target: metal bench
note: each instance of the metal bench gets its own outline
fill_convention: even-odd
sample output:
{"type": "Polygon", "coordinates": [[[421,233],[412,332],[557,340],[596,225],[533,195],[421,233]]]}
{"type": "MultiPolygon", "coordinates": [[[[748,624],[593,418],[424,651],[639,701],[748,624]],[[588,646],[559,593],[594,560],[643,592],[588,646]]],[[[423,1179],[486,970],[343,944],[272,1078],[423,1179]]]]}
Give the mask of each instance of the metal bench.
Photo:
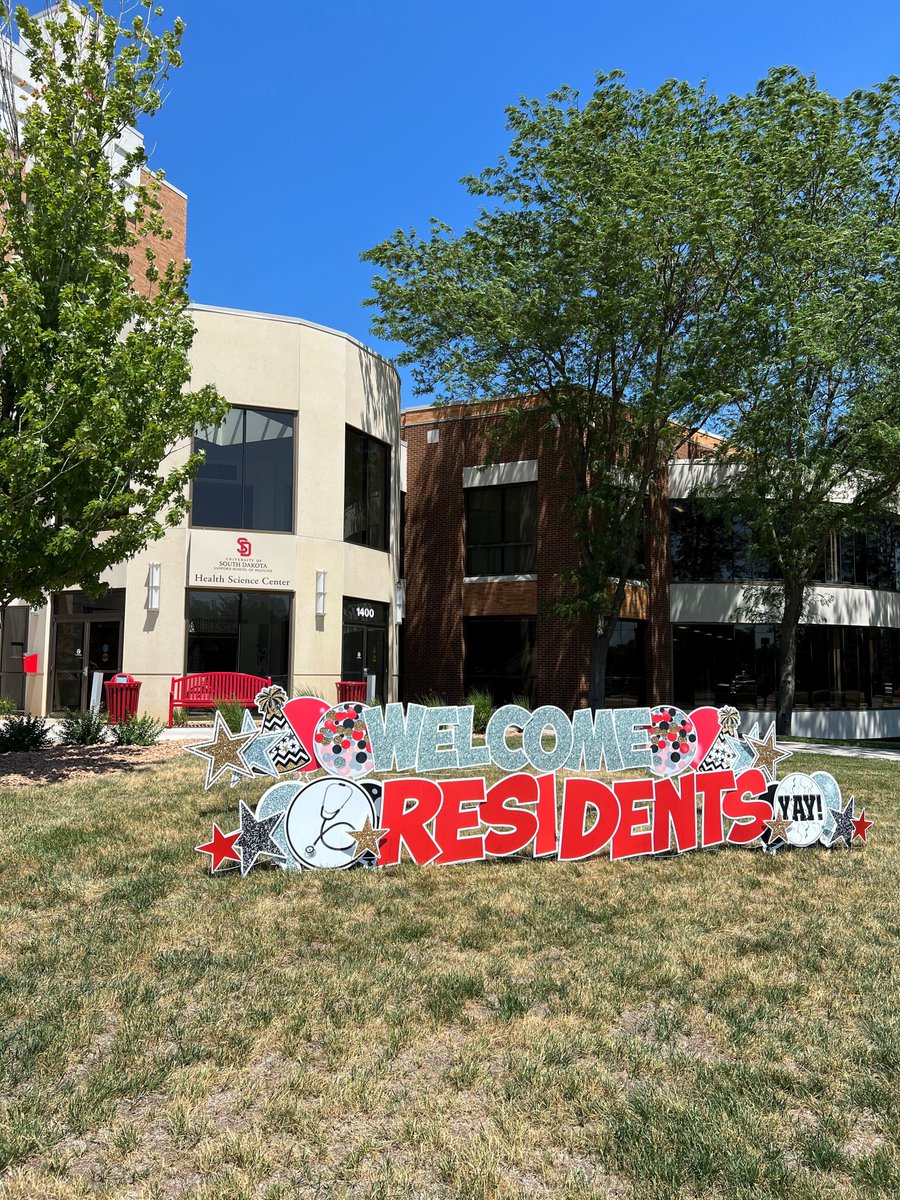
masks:
{"type": "Polygon", "coordinates": [[[214,709],[218,702],[236,702],[251,708],[259,691],[271,685],[271,679],[233,672],[207,672],[172,678],[169,702],[169,727],[173,726],[175,708],[195,708],[214,709]]]}

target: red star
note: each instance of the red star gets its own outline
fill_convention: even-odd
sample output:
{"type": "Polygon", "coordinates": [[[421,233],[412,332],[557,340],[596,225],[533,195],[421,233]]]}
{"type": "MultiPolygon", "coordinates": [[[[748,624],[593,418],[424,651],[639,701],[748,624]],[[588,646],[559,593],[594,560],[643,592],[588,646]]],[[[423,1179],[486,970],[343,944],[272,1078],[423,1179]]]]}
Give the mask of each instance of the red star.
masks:
{"type": "Polygon", "coordinates": [[[858,818],[852,818],[852,823],[854,827],[854,839],[858,837],[865,843],[867,840],[867,830],[872,826],[873,822],[866,819],[864,808],[858,818]]]}
{"type": "Polygon", "coordinates": [[[211,841],[195,847],[196,851],[211,855],[211,872],[216,872],[224,861],[231,860],[240,863],[240,854],[234,850],[234,845],[241,833],[240,829],[228,834],[223,834],[218,825],[213,823],[213,836],[211,841]]]}

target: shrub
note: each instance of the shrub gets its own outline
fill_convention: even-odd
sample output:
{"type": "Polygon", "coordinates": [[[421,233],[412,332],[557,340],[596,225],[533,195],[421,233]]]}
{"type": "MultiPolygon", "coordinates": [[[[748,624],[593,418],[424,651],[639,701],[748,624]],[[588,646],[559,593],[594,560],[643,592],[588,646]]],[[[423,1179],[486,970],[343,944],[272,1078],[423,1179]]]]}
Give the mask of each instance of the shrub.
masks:
{"type": "Polygon", "coordinates": [[[17,711],[17,706],[13,700],[5,698],[0,698],[0,718],[14,715],[17,711]]]}
{"type": "Polygon", "coordinates": [[[434,692],[430,692],[420,698],[419,703],[427,707],[441,707],[446,706],[446,700],[438,694],[434,692]]]}
{"type": "Polygon", "coordinates": [[[0,752],[35,751],[45,749],[50,739],[49,731],[45,719],[31,716],[9,717],[0,725],[0,752]]]}
{"type": "Polygon", "coordinates": [[[187,710],[180,708],[175,708],[172,715],[173,723],[174,727],[186,727],[188,723],[189,718],[187,710]]]}
{"type": "Polygon", "coordinates": [[[61,740],[65,745],[82,746],[91,745],[103,742],[105,738],[107,726],[105,719],[98,714],[90,711],[82,712],[67,710],[65,717],[60,721],[61,740]]]}
{"type": "Polygon", "coordinates": [[[132,716],[120,724],[112,727],[115,744],[121,746],[152,746],[157,742],[164,728],[163,724],[157,721],[148,714],[137,716],[132,716]]]}
{"type": "Polygon", "coordinates": [[[220,713],[229,729],[233,733],[240,733],[243,721],[244,705],[237,701],[220,700],[216,702],[215,710],[220,713]]]}
{"type": "Polygon", "coordinates": [[[513,698],[512,703],[522,708],[528,712],[533,712],[533,705],[530,697],[526,694],[520,694],[513,698]]]}
{"type": "Polygon", "coordinates": [[[493,698],[488,690],[472,689],[465,698],[465,704],[474,706],[473,721],[473,732],[480,734],[484,734],[493,711],[493,698]]]}

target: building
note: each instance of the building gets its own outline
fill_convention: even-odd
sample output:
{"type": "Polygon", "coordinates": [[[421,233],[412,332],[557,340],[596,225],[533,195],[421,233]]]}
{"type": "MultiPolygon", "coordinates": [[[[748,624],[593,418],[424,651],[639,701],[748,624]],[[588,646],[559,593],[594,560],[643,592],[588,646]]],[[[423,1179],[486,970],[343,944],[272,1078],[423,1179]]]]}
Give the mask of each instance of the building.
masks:
{"type": "MultiPolygon", "coordinates": [[[[192,349],[192,387],[213,383],[233,406],[220,428],[196,431],[194,446],[205,451],[205,463],[193,485],[191,517],[137,557],[107,572],[108,593],[94,598],[73,589],[57,594],[37,613],[18,603],[9,607],[0,634],[0,697],[33,714],[53,714],[88,707],[96,673],[106,679],[123,670],[142,681],[141,710],[167,717],[171,677],[208,670],[237,671],[272,678],[292,692],[305,687],[334,697],[336,680],[375,677],[378,696],[396,699],[398,666],[397,620],[402,613],[402,584],[399,567],[402,463],[399,436],[399,379],[392,365],[345,334],[292,318],[193,306],[197,334],[192,349]],[[23,673],[25,655],[36,658],[37,673],[23,673]]],[[[159,267],[185,261],[187,196],[165,180],[158,194],[171,239],[142,236],[131,257],[134,286],[146,288],[144,249],[152,247],[159,267]]],[[[0,58],[7,121],[13,105],[18,116],[36,94],[22,46],[4,41],[0,58]]],[[[125,156],[143,141],[138,131],[125,128],[109,156],[125,156]]],[[[192,449],[187,441],[169,456],[171,467],[184,460],[192,449]]]]}
{"type": "MultiPolygon", "coordinates": [[[[161,218],[172,235],[170,239],[164,239],[154,234],[139,235],[138,243],[131,252],[132,276],[138,291],[147,291],[151,285],[146,278],[146,249],[153,250],[157,267],[163,272],[170,262],[181,265],[186,257],[187,195],[167,180],[153,176],[143,168],[132,172],[128,182],[133,186],[148,185],[155,180],[161,218]]],[[[24,44],[0,36],[0,125],[11,131],[13,121],[20,125],[22,115],[27,107],[39,94],[39,88],[29,75],[30,67],[24,44]]],[[[108,156],[114,170],[122,168],[128,155],[144,146],[143,134],[130,127],[124,127],[119,137],[108,147],[108,156]]],[[[41,23],[54,20],[56,7],[52,4],[36,16],[41,23]]]]}
{"type": "MultiPolygon", "coordinates": [[[[404,696],[411,701],[433,692],[457,703],[473,686],[488,689],[497,703],[519,696],[569,709],[586,705],[591,633],[588,623],[573,626],[555,617],[549,607],[559,585],[557,573],[576,562],[576,548],[564,513],[570,490],[560,440],[525,436],[516,446],[496,446],[505,407],[502,402],[433,406],[403,411],[402,428],[408,451],[406,562],[408,618],[404,627],[404,696]]],[[[688,710],[701,705],[730,703],[764,720],[774,717],[777,689],[777,628],[735,620],[749,584],[773,577],[767,566],[749,559],[746,531],[707,512],[692,497],[710,440],[701,435],[657,480],[649,498],[643,578],[631,581],[609,656],[606,690],[608,706],[673,702],[688,710]]],[[[814,590],[823,620],[800,629],[794,732],[812,737],[900,736],[900,523],[887,522],[881,529],[834,539],[814,590]]]]}
{"type": "MultiPolygon", "coordinates": [[[[96,600],[74,589],[59,593],[37,613],[20,604],[9,608],[2,637],[2,693],[33,714],[87,708],[94,674],[126,671],[142,681],[141,710],[166,717],[171,677],[208,670],[237,671],[272,678],[293,693],[306,687],[336,698],[335,682],[374,674],[379,698],[397,698],[399,546],[402,464],[399,449],[399,380],[391,364],[347,335],[297,319],[194,306],[197,333],[192,352],[192,385],[215,383],[233,405],[226,420],[218,429],[198,431],[194,440],[207,457],[193,485],[191,516],[140,555],[107,572],[108,593],[96,600]],[[37,654],[37,674],[22,675],[22,654],[37,654]]],[[[191,449],[186,442],[175,453],[184,460],[191,449]]]]}

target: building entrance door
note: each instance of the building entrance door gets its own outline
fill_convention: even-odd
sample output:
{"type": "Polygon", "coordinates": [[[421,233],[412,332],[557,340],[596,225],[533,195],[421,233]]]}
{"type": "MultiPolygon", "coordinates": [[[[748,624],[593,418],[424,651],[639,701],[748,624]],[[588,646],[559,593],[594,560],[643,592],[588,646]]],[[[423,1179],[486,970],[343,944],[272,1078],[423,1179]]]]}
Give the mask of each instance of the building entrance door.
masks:
{"type": "MultiPolygon", "coordinates": [[[[55,622],[52,697],[52,710],[57,713],[68,709],[83,711],[89,707],[92,679],[95,672],[102,672],[104,682],[121,671],[123,618],[105,613],[74,618],[56,616],[55,622]]],[[[105,698],[101,692],[101,706],[105,698]]]]}
{"type": "Polygon", "coordinates": [[[353,599],[345,599],[343,608],[342,679],[349,681],[356,680],[365,680],[368,674],[374,674],[376,678],[376,696],[382,702],[386,702],[387,634],[388,606],[384,603],[353,599]]]}

